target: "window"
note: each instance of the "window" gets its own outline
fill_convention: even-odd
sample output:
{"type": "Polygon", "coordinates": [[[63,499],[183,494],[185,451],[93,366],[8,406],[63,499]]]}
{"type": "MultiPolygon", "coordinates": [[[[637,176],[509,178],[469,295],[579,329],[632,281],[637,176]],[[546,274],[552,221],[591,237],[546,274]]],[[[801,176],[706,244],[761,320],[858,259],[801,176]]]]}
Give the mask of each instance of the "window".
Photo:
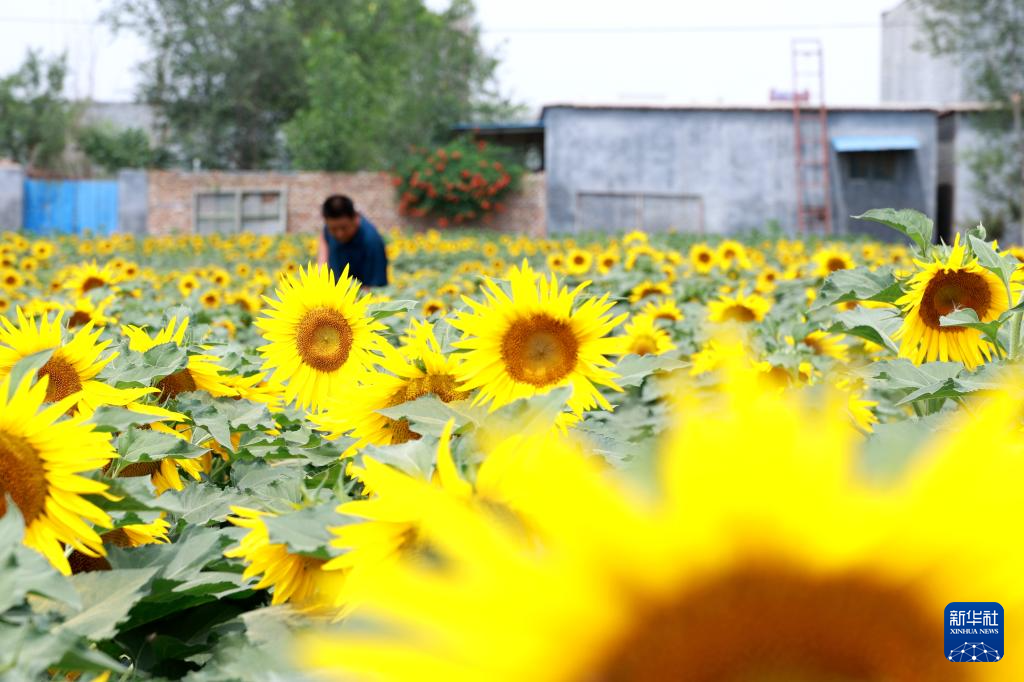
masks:
{"type": "Polygon", "coordinates": [[[898,155],[894,152],[858,152],[846,154],[849,158],[849,178],[854,179],[891,181],[896,179],[898,170],[898,155]]]}
{"type": "Polygon", "coordinates": [[[194,223],[198,234],[246,232],[261,234],[277,234],[285,231],[286,215],[285,193],[281,190],[258,190],[238,189],[197,192],[194,197],[194,223]]]}

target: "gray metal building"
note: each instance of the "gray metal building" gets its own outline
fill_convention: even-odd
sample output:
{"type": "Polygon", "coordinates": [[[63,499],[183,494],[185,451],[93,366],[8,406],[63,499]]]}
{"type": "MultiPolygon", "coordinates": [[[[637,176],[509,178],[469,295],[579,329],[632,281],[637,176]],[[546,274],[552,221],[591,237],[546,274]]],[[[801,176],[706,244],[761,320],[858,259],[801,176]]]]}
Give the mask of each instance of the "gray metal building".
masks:
{"type": "MultiPolygon", "coordinates": [[[[551,232],[574,232],[635,227],[652,231],[671,229],[716,234],[740,232],[776,223],[790,232],[796,223],[795,162],[793,115],[791,105],[661,107],[554,105],[544,108],[545,157],[548,192],[548,227],[551,232]]],[[[888,238],[888,232],[848,217],[873,207],[888,206],[917,209],[934,216],[937,208],[938,182],[939,111],[931,107],[891,105],[829,109],[827,119],[832,211],[835,233],[869,233],[888,238]]]]}

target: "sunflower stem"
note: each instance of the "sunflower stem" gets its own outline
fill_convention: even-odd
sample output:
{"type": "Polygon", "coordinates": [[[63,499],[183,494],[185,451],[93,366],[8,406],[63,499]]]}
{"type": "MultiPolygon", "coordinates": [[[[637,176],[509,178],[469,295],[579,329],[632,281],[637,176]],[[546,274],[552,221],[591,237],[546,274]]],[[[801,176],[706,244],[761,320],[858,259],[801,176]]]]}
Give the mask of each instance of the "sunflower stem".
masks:
{"type": "Polygon", "coordinates": [[[1022,317],[1024,317],[1024,313],[1018,312],[1013,314],[1010,320],[1011,328],[1011,333],[1009,359],[1012,362],[1019,360],[1021,351],[1021,331],[1022,317]]]}

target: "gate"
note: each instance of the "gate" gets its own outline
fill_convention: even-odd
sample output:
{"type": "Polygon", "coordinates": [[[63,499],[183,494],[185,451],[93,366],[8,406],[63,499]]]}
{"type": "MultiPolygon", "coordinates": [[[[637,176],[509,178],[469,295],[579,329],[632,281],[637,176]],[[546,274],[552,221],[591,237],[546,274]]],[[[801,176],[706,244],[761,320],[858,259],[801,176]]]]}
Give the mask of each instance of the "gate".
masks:
{"type": "Polygon", "coordinates": [[[23,226],[28,232],[43,233],[81,234],[85,232],[96,234],[109,234],[118,230],[118,184],[116,180],[44,180],[26,179],[24,190],[24,207],[23,226]]]}

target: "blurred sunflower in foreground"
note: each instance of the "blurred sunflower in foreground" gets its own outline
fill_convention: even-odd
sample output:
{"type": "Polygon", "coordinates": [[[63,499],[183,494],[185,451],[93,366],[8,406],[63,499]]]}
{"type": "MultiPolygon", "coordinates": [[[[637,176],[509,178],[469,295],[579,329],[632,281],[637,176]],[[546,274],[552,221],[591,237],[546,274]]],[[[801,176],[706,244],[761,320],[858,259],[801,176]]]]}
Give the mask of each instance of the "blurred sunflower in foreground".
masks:
{"type": "MultiPolygon", "coordinates": [[[[1024,680],[1024,658],[1008,656],[994,668],[951,666],[939,650],[944,606],[952,600],[999,600],[1008,611],[1024,606],[1018,585],[1024,559],[1006,539],[1016,527],[1016,492],[1024,482],[1024,441],[1020,434],[1019,402],[1009,391],[996,394],[978,412],[966,413],[917,457],[903,477],[884,484],[863,479],[857,455],[861,439],[843,415],[843,396],[826,392],[780,394],[764,387],[754,372],[729,369],[720,392],[677,391],[675,427],[657,463],[659,496],[649,504],[593,461],[551,441],[541,457],[550,475],[518,477],[517,522],[468,504],[424,481],[420,487],[430,513],[422,523],[431,540],[429,556],[384,563],[361,586],[361,613],[374,627],[321,632],[301,639],[294,659],[306,668],[342,679],[535,681],[684,679],[696,682],[763,680],[1024,680]],[[978,533],[978,520],[949,501],[985,500],[985,532],[978,533]]],[[[1011,632],[1010,648],[1024,640],[1011,632]]]]}

